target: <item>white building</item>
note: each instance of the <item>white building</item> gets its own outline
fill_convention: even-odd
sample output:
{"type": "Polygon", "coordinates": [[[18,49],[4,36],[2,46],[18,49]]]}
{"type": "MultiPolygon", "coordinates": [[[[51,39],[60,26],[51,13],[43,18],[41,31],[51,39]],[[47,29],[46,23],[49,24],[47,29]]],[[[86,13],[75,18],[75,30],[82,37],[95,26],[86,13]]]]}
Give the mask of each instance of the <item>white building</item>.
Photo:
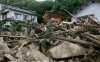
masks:
{"type": "Polygon", "coordinates": [[[4,21],[4,20],[7,20],[6,22],[6,24],[10,24],[10,22],[9,21],[11,21],[11,20],[13,21],[13,18],[14,20],[23,22],[27,20],[30,20],[33,19],[33,23],[37,22],[37,15],[35,11],[32,11],[33,10],[25,9],[25,8],[18,7],[13,5],[5,4],[5,3],[0,2],[0,20],[3,20],[4,21]],[[8,20],[10,20],[8,21],[8,20]]]}
{"type": "MultiPolygon", "coordinates": [[[[88,20],[88,16],[91,16],[96,19],[100,22],[100,0],[89,0],[88,2],[81,6],[78,10],[73,13],[73,15],[79,19],[82,18],[86,20],[87,21],[88,20]]],[[[76,22],[75,18],[72,17],[71,21],[74,22],[76,22]]]]}

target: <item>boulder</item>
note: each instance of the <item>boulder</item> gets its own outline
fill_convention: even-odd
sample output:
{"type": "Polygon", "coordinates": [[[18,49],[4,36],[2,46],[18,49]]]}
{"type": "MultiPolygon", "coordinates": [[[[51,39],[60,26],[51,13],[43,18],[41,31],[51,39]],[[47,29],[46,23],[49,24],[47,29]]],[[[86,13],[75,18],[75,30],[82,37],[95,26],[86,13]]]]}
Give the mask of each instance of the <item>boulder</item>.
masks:
{"type": "Polygon", "coordinates": [[[32,50],[34,49],[39,50],[39,47],[37,46],[33,43],[27,46],[32,50]]]}
{"type": "Polygon", "coordinates": [[[47,51],[46,55],[50,56],[52,58],[64,58],[76,56],[83,55],[85,55],[86,51],[86,49],[76,44],[65,41],[66,42],[64,42],[57,46],[52,48],[47,51]]]}
{"type": "Polygon", "coordinates": [[[49,62],[47,61],[30,61],[33,62],[49,62]]]}
{"type": "Polygon", "coordinates": [[[27,55],[29,55],[28,58],[30,61],[47,61],[48,62],[49,61],[49,57],[48,59],[44,54],[39,51],[35,49],[33,49],[33,50],[28,52],[29,54],[27,55]],[[29,52],[30,52],[31,53],[29,53],[29,52]]]}
{"type": "Polygon", "coordinates": [[[0,43],[0,54],[6,53],[10,53],[10,49],[9,48],[6,44],[0,43]]]}
{"type": "Polygon", "coordinates": [[[16,59],[12,56],[9,54],[5,54],[3,55],[11,61],[15,61],[16,59]]]}
{"type": "Polygon", "coordinates": [[[0,37],[0,43],[4,43],[3,37],[0,37]]]}
{"type": "Polygon", "coordinates": [[[20,52],[21,51],[17,52],[15,56],[17,57],[15,58],[22,59],[23,59],[22,53],[20,52]]]}
{"type": "Polygon", "coordinates": [[[20,48],[22,49],[20,50],[22,54],[26,54],[30,49],[27,47],[22,47],[24,48],[20,48]]]}

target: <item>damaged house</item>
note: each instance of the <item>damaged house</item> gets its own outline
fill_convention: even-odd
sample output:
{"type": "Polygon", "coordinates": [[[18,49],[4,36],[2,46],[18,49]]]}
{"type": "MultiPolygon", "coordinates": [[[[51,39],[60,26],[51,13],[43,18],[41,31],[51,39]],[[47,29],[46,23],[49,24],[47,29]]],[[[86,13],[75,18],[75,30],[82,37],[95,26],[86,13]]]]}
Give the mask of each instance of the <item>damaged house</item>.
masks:
{"type": "MultiPolygon", "coordinates": [[[[73,11],[73,15],[79,19],[81,18],[87,21],[91,18],[88,17],[90,16],[95,20],[100,22],[100,7],[99,9],[100,5],[100,0],[90,0],[87,2],[74,12],[73,11]]],[[[71,18],[72,22],[76,22],[76,21],[73,17],[71,18]]]]}
{"type": "Polygon", "coordinates": [[[47,11],[46,12],[43,17],[44,21],[47,22],[52,18],[53,18],[55,22],[59,22],[63,21],[67,19],[67,16],[59,12],[55,12],[47,11]]]}

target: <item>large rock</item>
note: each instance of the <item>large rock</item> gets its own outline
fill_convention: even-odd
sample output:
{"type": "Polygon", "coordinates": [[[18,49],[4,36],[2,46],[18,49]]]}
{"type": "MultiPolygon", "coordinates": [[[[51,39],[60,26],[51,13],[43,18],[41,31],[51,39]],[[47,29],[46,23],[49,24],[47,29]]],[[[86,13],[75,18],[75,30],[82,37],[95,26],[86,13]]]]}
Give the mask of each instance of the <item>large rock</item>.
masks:
{"type": "Polygon", "coordinates": [[[49,62],[47,61],[30,61],[33,62],[49,62]]]}
{"type": "Polygon", "coordinates": [[[28,62],[23,60],[17,59],[13,61],[7,61],[10,62],[28,62]]]}
{"type": "Polygon", "coordinates": [[[32,50],[34,49],[39,50],[39,47],[37,46],[33,43],[27,46],[32,50]]]}
{"type": "Polygon", "coordinates": [[[67,42],[64,42],[61,44],[53,48],[52,48],[49,50],[48,51],[46,54],[52,58],[63,58],[75,56],[84,55],[86,53],[86,49],[76,44],[72,43],[65,41],[67,42]]]}
{"type": "Polygon", "coordinates": [[[47,61],[48,62],[49,60],[46,56],[39,51],[35,49],[34,48],[31,52],[30,50],[30,54],[28,51],[29,54],[28,59],[31,61],[47,61]]]}
{"type": "Polygon", "coordinates": [[[12,56],[9,54],[5,54],[3,55],[11,61],[15,61],[16,59],[12,56]]]}
{"type": "Polygon", "coordinates": [[[4,43],[3,37],[0,37],[0,43],[4,43]]]}
{"type": "Polygon", "coordinates": [[[9,48],[6,44],[0,43],[0,55],[4,53],[10,53],[10,49],[9,48]]]}

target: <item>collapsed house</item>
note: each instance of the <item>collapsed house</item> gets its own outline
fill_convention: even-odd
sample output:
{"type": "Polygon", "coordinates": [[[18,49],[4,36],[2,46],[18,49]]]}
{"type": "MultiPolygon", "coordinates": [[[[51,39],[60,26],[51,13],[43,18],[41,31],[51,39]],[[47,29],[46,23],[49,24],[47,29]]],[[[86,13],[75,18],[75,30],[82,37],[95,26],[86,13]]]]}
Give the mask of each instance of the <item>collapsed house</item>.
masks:
{"type": "Polygon", "coordinates": [[[67,15],[65,15],[59,12],[51,11],[46,11],[43,17],[44,21],[47,22],[52,18],[54,18],[54,20],[59,22],[65,20],[67,20],[67,15]]]}
{"type": "Polygon", "coordinates": [[[59,12],[51,11],[46,11],[43,17],[43,18],[46,23],[51,19],[55,20],[52,22],[54,26],[60,25],[64,25],[62,26],[66,28],[66,29],[70,29],[73,28],[73,23],[72,22],[68,22],[67,17],[68,16],[59,12]]]}
{"type": "Polygon", "coordinates": [[[59,12],[56,12],[46,11],[43,17],[43,18],[46,23],[52,18],[54,19],[54,21],[58,23],[64,21],[65,20],[66,21],[67,20],[67,16],[59,12]]]}

